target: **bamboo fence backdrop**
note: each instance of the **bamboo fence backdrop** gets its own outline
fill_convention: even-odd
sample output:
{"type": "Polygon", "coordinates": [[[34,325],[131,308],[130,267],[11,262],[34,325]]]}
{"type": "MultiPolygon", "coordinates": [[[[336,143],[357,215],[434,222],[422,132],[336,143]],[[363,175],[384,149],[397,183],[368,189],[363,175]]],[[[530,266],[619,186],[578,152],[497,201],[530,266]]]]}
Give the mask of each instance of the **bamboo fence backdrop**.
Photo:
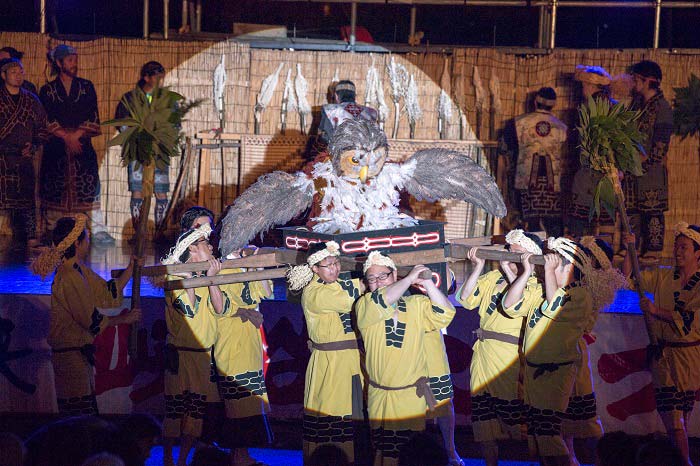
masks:
{"type": "MultiPolygon", "coordinates": [[[[192,111],[183,128],[188,137],[220,126],[213,104],[213,71],[224,54],[227,73],[225,133],[251,134],[254,126],[253,110],[262,80],[284,63],[270,103],[263,113],[260,134],[277,143],[285,138],[280,135],[280,109],[287,70],[291,67],[293,81],[299,64],[308,84],[307,98],[314,111],[314,120],[317,124],[320,106],[328,102],[328,88],[336,72],[339,79],[351,79],[357,86],[358,102],[364,102],[366,73],[373,60],[378,72],[390,112],[384,129],[390,134],[393,129],[393,107],[386,67],[392,57],[388,54],[370,54],[249,49],[246,45],[233,42],[186,42],[102,38],[83,42],[70,42],[80,53],[79,76],[92,80],[97,90],[101,119],[111,118],[121,95],[133,87],[143,63],[150,60],[160,61],[168,72],[165,83],[190,99],[204,98],[203,106],[192,111]]],[[[579,85],[572,80],[576,64],[595,64],[605,67],[613,76],[621,73],[631,64],[644,58],[659,62],[664,74],[662,89],[670,102],[673,98],[673,87],[686,86],[690,72],[700,74],[700,55],[672,55],[659,50],[556,50],[548,55],[513,55],[494,49],[465,48],[455,50],[447,57],[453,100],[453,113],[447,133],[449,139],[459,139],[459,108],[465,113],[468,126],[464,137],[470,140],[477,131],[483,141],[493,137],[489,132],[491,105],[489,83],[495,76],[500,83],[501,111],[496,115],[495,128],[500,129],[507,120],[528,110],[527,97],[544,85],[554,87],[559,96],[555,112],[573,131],[580,94],[579,85]],[[476,93],[473,79],[476,66],[485,95],[478,129],[476,93]]],[[[698,179],[700,174],[697,137],[682,141],[674,136],[668,158],[670,209],[666,216],[669,227],[681,220],[700,223],[698,179]]],[[[125,169],[120,165],[118,149],[105,150],[105,142],[114,134],[105,128],[104,134],[92,141],[101,159],[102,200],[110,231],[118,238],[131,236],[125,169]]],[[[437,107],[445,55],[433,53],[393,55],[416,78],[423,117],[417,122],[415,138],[422,140],[438,140],[437,107]]],[[[46,51],[59,43],[42,34],[0,32],[0,44],[12,46],[24,52],[25,76],[39,87],[46,82],[46,51]]],[[[251,159],[247,160],[244,148],[242,164],[248,174],[241,185],[248,185],[256,175],[275,168],[294,169],[301,165],[300,151],[293,148],[287,156],[252,148],[261,141],[249,136],[244,146],[249,147],[251,159]]],[[[460,224],[449,229],[465,233],[472,222],[483,222],[483,216],[456,202],[446,210],[444,205],[425,207],[426,214],[444,216],[438,219],[460,224]]],[[[204,202],[216,211],[220,209],[222,170],[220,155],[216,150],[209,161],[211,185],[204,202]]],[[[225,204],[233,201],[237,177],[236,149],[225,149],[224,164],[225,204]]],[[[286,136],[294,142],[300,133],[300,120],[296,111],[288,111],[286,136]]],[[[402,111],[398,135],[400,139],[408,139],[409,127],[406,116],[402,111]]],[[[187,183],[187,196],[191,198],[197,194],[196,168],[187,183]]],[[[170,170],[173,185],[180,165],[180,160],[174,160],[170,170]]],[[[672,249],[672,234],[666,234],[666,254],[672,249]]]]}

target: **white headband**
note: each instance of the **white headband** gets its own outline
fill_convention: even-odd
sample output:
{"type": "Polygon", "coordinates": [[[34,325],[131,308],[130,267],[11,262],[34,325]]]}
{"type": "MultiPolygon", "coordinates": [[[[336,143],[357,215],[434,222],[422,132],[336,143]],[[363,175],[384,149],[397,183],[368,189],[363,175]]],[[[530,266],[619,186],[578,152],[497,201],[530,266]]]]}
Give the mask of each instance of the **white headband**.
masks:
{"type": "Polygon", "coordinates": [[[505,239],[508,244],[513,245],[518,245],[522,247],[530,253],[537,255],[542,255],[542,251],[540,247],[531,239],[527,237],[522,229],[514,229],[507,234],[505,239]]]}
{"type": "Polygon", "coordinates": [[[548,240],[548,247],[549,249],[558,253],[580,269],[585,274],[591,269],[591,262],[589,256],[582,250],[578,247],[576,243],[564,237],[555,238],[551,237],[548,240]]]}
{"type": "Polygon", "coordinates": [[[607,270],[613,267],[608,257],[602,249],[598,245],[594,236],[585,236],[581,238],[581,243],[584,247],[588,248],[595,257],[600,265],[602,269],[607,270]]]}
{"type": "Polygon", "coordinates": [[[393,260],[389,257],[380,253],[379,251],[372,251],[367,258],[363,266],[363,274],[366,274],[368,269],[372,266],[383,266],[388,268],[393,271],[397,270],[396,266],[393,260]]]}
{"type": "Polygon", "coordinates": [[[180,241],[172,248],[167,256],[160,261],[164,265],[171,265],[180,263],[179,257],[193,244],[197,241],[202,238],[208,239],[212,231],[210,223],[204,223],[204,224],[195,229],[190,235],[180,241]]]}
{"type": "Polygon", "coordinates": [[[290,290],[296,291],[301,289],[308,285],[313,278],[313,272],[310,267],[317,264],[328,257],[334,256],[336,257],[340,255],[338,242],[330,241],[325,243],[325,248],[314,253],[307,258],[307,263],[299,266],[291,267],[288,271],[286,275],[290,290]]]}
{"type": "Polygon", "coordinates": [[[689,229],[690,225],[686,222],[680,222],[674,227],[675,235],[676,237],[682,235],[687,237],[696,243],[700,245],[700,233],[690,228],[689,229]]]}

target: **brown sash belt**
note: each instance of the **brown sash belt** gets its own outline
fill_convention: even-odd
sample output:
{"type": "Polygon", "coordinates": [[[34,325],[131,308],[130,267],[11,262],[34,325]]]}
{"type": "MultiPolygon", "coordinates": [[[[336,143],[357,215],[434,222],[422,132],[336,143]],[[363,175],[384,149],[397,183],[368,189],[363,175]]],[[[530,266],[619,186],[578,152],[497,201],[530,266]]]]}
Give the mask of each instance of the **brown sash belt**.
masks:
{"type": "Polygon", "coordinates": [[[369,384],[374,387],[382,390],[391,391],[403,390],[416,387],[416,394],[419,398],[424,396],[430,410],[433,411],[437,405],[437,401],[430,387],[428,377],[422,376],[414,384],[398,387],[390,387],[379,384],[369,379],[369,384]]]}
{"type": "Polygon", "coordinates": [[[480,342],[489,339],[499,341],[515,345],[519,345],[519,339],[515,336],[497,332],[492,331],[480,328],[477,329],[472,332],[477,336],[480,342]]]}
{"type": "Polygon", "coordinates": [[[699,341],[683,342],[671,342],[661,341],[659,342],[659,346],[663,347],[676,348],[685,348],[689,347],[700,346],[700,339],[699,341]]]}
{"type": "Polygon", "coordinates": [[[172,345],[173,347],[179,351],[194,352],[210,352],[212,349],[212,347],[200,348],[185,347],[172,345]]]}
{"type": "Polygon", "coordinates": [[[64,353],[74,351],[82,351],[84,347],[80,346],[76,346],[77,347],[52,348],[52,352],[55,353],[64,353]]]}
{"type": "Polygon", "coordinates": [[[308,340],[308,345],[310,350],[329,351],[335,351],[351,349],[358,349],[358,344],[357,340],[347,340],[331,342],[323,343],[318,343],[308,340]]]}
{"type": "Polygon", "coordinates": [[[536,369],[533,375],[533,379],[536,379],[547,372],[554,372],[561,367],[573,364],[574,361],[567,361],[559,363],[546,363],[536,364],[526,360],[527,365],[536,369]]]}
{"type": "Polygon", "coordinates": [[[52,352],[56,354],[76,351],[81,353],[86,359],[89,364],[93,366],[95,365],[95,356],[96,348],[94,344],[86,344],[82,346],[68,347],[52,349],[52,352]]]}

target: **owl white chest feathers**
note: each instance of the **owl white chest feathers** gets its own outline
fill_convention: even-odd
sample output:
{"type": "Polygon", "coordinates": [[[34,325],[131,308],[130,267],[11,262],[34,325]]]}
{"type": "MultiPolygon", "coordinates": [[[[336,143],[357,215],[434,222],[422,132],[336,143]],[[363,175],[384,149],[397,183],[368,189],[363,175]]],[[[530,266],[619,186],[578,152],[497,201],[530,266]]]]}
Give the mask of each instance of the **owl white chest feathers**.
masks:
{"type": "Polygon", "coordinates": [[[323,179],[325,187],[321,188],[320,214],[311,220],[317,223],[312,227],[314,231],[328,234],[347,233],[357,231],[387,229],[414,225],[418,222],[413,218],[399,212],[399,192],[403,187],[405,181],[411,177],[415,168],[415,163],[400,164],[396,163],[386,163],[379,175],[362,184],[358,180],[336,175],[330,162],[315,164],[312,174],[314,179],[323,179]]]}

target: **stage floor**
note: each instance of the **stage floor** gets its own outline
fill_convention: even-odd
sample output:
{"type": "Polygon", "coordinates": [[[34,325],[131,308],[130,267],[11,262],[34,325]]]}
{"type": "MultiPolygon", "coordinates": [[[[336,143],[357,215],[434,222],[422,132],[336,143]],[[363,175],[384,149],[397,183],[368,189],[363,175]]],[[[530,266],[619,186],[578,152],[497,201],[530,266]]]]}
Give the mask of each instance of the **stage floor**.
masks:
{"type": "MultiPolygon", "coordinates": [[[[30,259],[35,256],[35,252],[14,251],[10,248],[9,237],[3,236],[0,241],[0,294],[50,295],[53,275],[49,276],[43,281],[29,270],[30,259]]],[[[123,268],[128,264],[131,253],[131,245],[118,243],[116,246],[104,247],[92,244],[89,261],[91,268],[105,279],[109,279],[111,270],[123,268]]],[[[630,314],[641,314],[636,295],[633,291],[621,290],[618,294],[616,299],[607,312],[630,314]]],[[[168,246],[162,246],[155,244],[147,244],[145,265],[154,265],[168,253],[168,246]]],[[[142,280],[141,289],[141,296],[145,298],[162,298],[164,294],[162,289],[155,287],[147,280],[142,280]]],[[[469,264],[465,262],[450,263],[450,268],[455,272],[457,286],[461,285],[469,271],[469,264]]],[[[276,279],[274,283],[274,296],[270,299],[286,301],[286,286],[283,279],[276,279]]],[[[131,297],[131,281],[124,290],[124,297],[131,297]]],[[[457,305],[452,294],[449,298],[457,305]]]]}
{"type": "MultiPolygon", "coordinates": [[[[257,449],[249,449],[250,455],[256,460],[269,466],[303,466],[302,450],[257,449]]],[[[146,461],[146,466],[159,466],[163,464],[163,452],[162,447],[156,447],[151,450],[151,457],[146,461]]],[[[499,466],[536,466],[540,463],[533,461],[516,461],[503,460],[499,461],[499,466]]],[[[476,459],[462,458],[466,466],[482,466],[486,464],[484,460],[476,459]]],[[[191,461],[193,455],[190,454],[189,461],[191,461]]],[[[582,463],[581,466],[590,466],[582,463]]]]}

